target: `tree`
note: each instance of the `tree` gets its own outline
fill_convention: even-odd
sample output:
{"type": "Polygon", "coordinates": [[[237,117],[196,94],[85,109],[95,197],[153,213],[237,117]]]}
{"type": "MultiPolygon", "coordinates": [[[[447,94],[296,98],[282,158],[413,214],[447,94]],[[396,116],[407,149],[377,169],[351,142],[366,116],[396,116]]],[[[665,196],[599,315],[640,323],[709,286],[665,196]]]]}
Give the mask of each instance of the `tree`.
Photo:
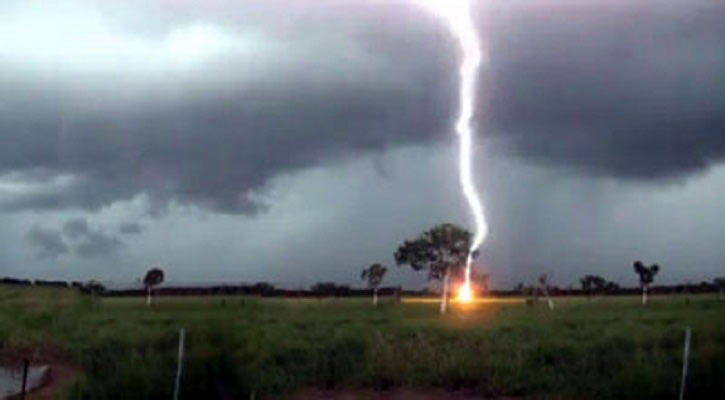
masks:
{"type": "Polygon", "coordinates": [[[611,294],[615,294],[619,289],[619,285],[616,283],[611,281],[607,281],[605,286],[604,289],[606,293],[611,294]]]}
{"type": "Polygon", "coordinates": [[[106,288],[103,284],[98,281],[92,279],[85,283],[85,284],[82,288],[85,292],[90,294],[94,297],[105,292],[106,288]]]}
{"type": "Polygon", "coordinates": [[[317,296],[348,296],[350,293],[350,287],[347,285],[338,285],[334,282],[318,282],[310,287],[311,292],[317,296]]]}
{"type": "Polygon", "coordinates": [[[724,291],[725,293],[725,277],[721,277],[719,278],[715,278],[713,282],[719,289],[719,296],[720,300],[725,300],[724,291]]]}
{"type": "Polygon", "coordinates": [[[275,289],[274,285],[267,282],[256,282],[251,288],[251,293],[259,295],[264,297],[271,296],[274,294],[275,289]]]}
{"type": "Polygon", "coordinates": [[[548,288],[548,284],[549,276],[546,274],[541,274],[538,280],[539,281],[539,285],[547,300],[548,308],[549,306],[550,310],[554,310],[554,303],[549,294],[548,288]]]}
{"type": "Polygon", "coordinates": [[[397,266],[408,265],[415,271],[428,270],[428,280],[442,280],[443,286],[440,312],[444,314],[447,310],[451,272],[460,273],[465,266],[471,244],[471,234],[464,229],[452,224],[447,223],[436,226],[420,235],[416,239],[404,242],[394,254],[397,266]]]}
{"type": "Polygon", "coordinates": [[[593,293],[593,282],[592,280],[593,276],[591,275],[585,275],[585,276],[579,279],[582,289],[583,292],[590,298],[593,293]]]}
{"type": "Polygon", "coordinates": [[[152,298],[152,291],[154,287],[162,283],[164,279],[164,272],[157,265],[148,270],[143,280],[144,285],[146,289],[147,295],[147,306],[151,306],[152,298]]]}
{"type": "Polygon", "coordinates": [[[596,275],[586,275],[579,279],[580,285],[581,283],[582,290],[587,296],[591,296],[595,294],[600,294],[607,293],[611,294],[616,292],[619,288],[618,284],[614,282],[608,281],[604,278],[600,276],[596,275]]]}
{"type": "Polygon", "coordinates": [[[606,280],[600,276],[596,275],[585,275],[584,277],[580,278],[580,282],[582,289],[588,296],[592,296],[593,294],[600,293],[600,294],[606,290],[608,284],[606,280]]]}
{"type": "Polygon", "coordinates": [[[378,287],[382,282],[383,278],[387,271],[386,267],[380,264],[376,263],[371,265],[367,268],[362,270],[361,277],[362,280],[367,280],[367,286],[373,290],[373,305],[377,307],[378,301],[378,287]]]}
{"type": "Polygon", "coordinates": [[[635,261],[633,265],[635,272],[639,275],[639,279],[640,285],[642,289],[642,304],[645,305],[647,304],[647,295],[649,287],[653,281],[655,276],[661,268],[656,264],[654,264],[649,267],[645,266],[641,261],[635,261]]]}
{"type": "Polygon", "coordinates": [[[275,286],[268,282],[256,282],[250,289],[251,293],[259,295],[263,297],[266,297],[274,295],[275,286]]]}

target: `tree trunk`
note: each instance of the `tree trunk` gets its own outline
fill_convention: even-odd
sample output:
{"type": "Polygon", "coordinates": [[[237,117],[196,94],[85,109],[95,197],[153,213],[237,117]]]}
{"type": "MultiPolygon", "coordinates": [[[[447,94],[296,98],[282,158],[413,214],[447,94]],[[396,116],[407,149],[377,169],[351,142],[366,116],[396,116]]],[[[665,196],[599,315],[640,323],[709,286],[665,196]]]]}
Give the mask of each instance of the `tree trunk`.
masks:
{"type": "Polygon", "coordinates": [[[648,292],[647,294],[648,289],[646,284],[642,286],[642,305],[646,305],[647,303],[647,298],[648,292]]]}
{"type": "Polygon", "coordinates": [[[378,290],[377,288],[373,288],[373,306],[377,306],[378,304],[378,290]]]}
{"type": "Polygon", "coordinates": [[[151,287],[148,287],[147,290],[147,294],[146,301],[147,307],[149,307],[151,306],[152,298],[151,287]]]}
{"type": "Polygon", "coordinates": [[[440,310],[441,315],[447,312],[448,301],[448,297],[450,278],[450,268],[447,268],[444,276],[442,296],[440,310]]]}
{"type": "Polygon", "coordinates": [[[542,291],[543,291],[545,296],[546,296],[548,306],[550,310],[554,310],[555,306],[553,301],[550,297],[547,289],[543,284],[542,287],[542,291]]]}

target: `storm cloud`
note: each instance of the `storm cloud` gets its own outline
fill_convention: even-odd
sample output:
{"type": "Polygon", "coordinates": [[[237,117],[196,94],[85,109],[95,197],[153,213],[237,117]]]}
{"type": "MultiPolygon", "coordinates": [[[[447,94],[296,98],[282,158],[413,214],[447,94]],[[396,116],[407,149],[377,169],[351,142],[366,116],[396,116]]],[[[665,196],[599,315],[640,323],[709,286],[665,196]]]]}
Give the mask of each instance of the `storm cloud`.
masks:
{"type": "MultiPolygon", "coordinates": [[[[417,42],[406,54],[376,55],[371,43],[358,43],[351,37],[338,40],[312,32],[296,41],[291,37],[276,50],[273,42],[281,40],[270,36],[272,54],[218,54],[205,65],[161,75],[133,71],[117,80],[107,80],[104,74],[124,71],[94,70],[81,78],[74,76],[75,69],[51,73],[50,82],[37,82],[45,72],[41,66],[36,71],[3,66],[10,72],[0,79],[0,90],[16,95],[2,99],[0,134],[7,145],[0,149],[0,171],[27,184],[24,190],[6,197],[1,205],[6,209],[79,207],[93,210],[143,194],[149,198],[152,212],[162,212],[170,200],[219,212],[254,214],[264,207],[254,195],[276,174],[395,145],[426,140],[443,131],[449,119],[453,79],[439,81],[453,63],[434,54],[439,50],[422,45],[442,32],[431,26],[411,38],[403,37],[407,32],[390,33],[395,47],[417,42]],[[402,55],[409,61],[396,59],[402,55]]],[[[202,32],[181,23],[181,32],[202,32]]],[[[256,46],[265,47],[264,38],[253,37],[256,46]]],[[[352,14],[335,23],[342,27],[352,14]]],[[[245,42],[242,32],[232,40],[245,42]]],[[[241,27],[226,27],[229,32],[241,27]]]]}
{"type": "Polygon", "coordinates": [[[75,246],[74,250],[77,255],[83,258],[89,258],[107,255],[116,252],[122,248],[124,244],[120,239],[114,236],[106,234],[100,231],[94,231],[96,232],[91,232],[86,236],[75,246]]]}
{"type": "Polygon", "coordinates": [[[725,48],[721,45],[725,40],[725,4],[717,1],[697,0],[685,2],[581,2],[540,1],[525,5],[518,1],[509,8],[502,6],[492,25],[490,87],[487,120],[493,131],[509,140],[513,151],[533,160],[598,174],[643,180],[680,177],[702,171],[725,157],[725,48]]]}
{"type": "Polygon", "coordinates": [[[74,243],[73,249],[76,255],[83,258],[88,258],[106,255],[116,252],[125,245],[119,238],[109,234],[104,233],[101,228],[93,229],[90,228],[88,222],[85,218],[74,218],[69,220],[63,225],[62,232],[70,241],[74,243]]]}
{"type": "Polygon", "coordinates": [[[86,237],[90,234],[90,230],[87,221],[83,218],[73,218],[75,219],[68,220],[63,226],[62,230],[65,235],[72,239],[77,239],[81,238],[86,237]]]}
{"type": "MultiPolygon", "coordinates": [[[[0,213],[3,217],[0,236],[9,249],[0,256],[8,274],[131,279],[155,262],[167,266],[173,279],[266,280],[313,283],[322,277],[357,283],[359,265],[388,260],[396,244],[439,222],[468,224],[467,209],[459,194],[452,125],[457,99],[457,47],[443,23],[410,0],[383,0],[119,1],[7,1],[0,3],[0,213]]],[[[475,173],[492,229],[480,260],[505,286],[554,270],[562,280],[596,270],[627,283],[634,258],[662,264],[665,279],[707,279],[722,261],[722,184],[725,150],[725,3],[717,0],[665,1],[558,0],[477,1],[476,18],[488,59],[479,77],[475,173]]],[[[418,284],[400,269],[403,282],[418,284]]]]}
{"type": "Polygon", "coordinates": [[[31,228],[26,234],[25,237],[28,242],[36,251],[37,258],[42,259],[54,259],[61,255],[69,253],[69,249],[67,245],[64,241],[60,232],[56,230],[43,228],[36,225],[31,228]]]}
{"type": "MultiPolygon", "coordinates": [[[[21,4],[5,5],[0,43],[10,43],[16,26],[35,28],[0,50],[0,92],[13,94],[0,99],[0,179],[14,189],[0,199],[3,210],[79,208],[93,210],[144,195],[153,215],[163,214],[171,200],[216,212],[253,215],[266,209],[259,193],[273,176],[397,146],[448,141],[455,100],[455,46],[438,20],[406,1],[374,2],[347,1],[292,5],[287,2],[247,2],[238,5],[180,6],[152,9],[131,2],[124,14],[109,5],[77,2],[54,24],[40,25],[49,15],[21,4]],[[62,53],[52,44],[66,37],[62,53]],[[109,45],[100,47],[90,36],[109,45]],[[139,29],[138,18],[147,22],[139,29]]],[[[498,3],[479,13],[480,26],[491,60],[482,74],[478,117],[481,134],[501,138],[504,150],[537,162],[565,166],[573,171],[639,179],[681,177],[704,169],[725,155],[724,80],[725,5],[717,1],[669,2],[653,7],[649,2],[558,2],[548,1],[498,3]]]]}
{"type": "Polygon", "coordinates": [[[128,235],[134,235],[141,234],[143,231],[143,227],[141,224],[133,222],[126,222],[119,225],[119,233],[125,234],[128,235]]]}

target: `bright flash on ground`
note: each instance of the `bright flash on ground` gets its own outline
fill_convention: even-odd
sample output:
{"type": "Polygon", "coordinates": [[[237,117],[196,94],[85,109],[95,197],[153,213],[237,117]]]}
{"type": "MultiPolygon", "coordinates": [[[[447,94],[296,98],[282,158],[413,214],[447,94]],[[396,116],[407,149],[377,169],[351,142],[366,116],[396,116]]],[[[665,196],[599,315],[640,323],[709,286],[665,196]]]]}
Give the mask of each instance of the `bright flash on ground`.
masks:
{"type": "Polygon", "coordinates": [[[457,300],[461,303],[469,303],[473,301],[474,297],[474,295],[470,285],[469,282],[465,282],[459,289],[457,297],[457,300]]]}

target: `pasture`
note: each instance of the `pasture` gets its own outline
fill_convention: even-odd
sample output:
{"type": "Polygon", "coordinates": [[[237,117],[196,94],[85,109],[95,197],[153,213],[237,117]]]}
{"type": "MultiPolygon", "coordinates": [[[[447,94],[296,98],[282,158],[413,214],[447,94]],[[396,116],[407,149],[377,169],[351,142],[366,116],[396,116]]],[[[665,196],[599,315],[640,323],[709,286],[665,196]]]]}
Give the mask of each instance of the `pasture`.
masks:
{"type": "Polygon", "coordinates": [[[181,382],[181,399],[288,398],[305,389],[346,390],[369,389],[383,392],[392,389],[434,390],[477,398],[648,399],[677,398],[680,384],[684,328],[690,325],[693,335],[686,399],[725,398],[725,303],[713,295],[654,297],[646,308],[640,305],[637,297],[558,298],[555,312],[543,305],[527,306],[519,299],[503,299],[469,305],[453,304],[448,315],[440,317],[437,303],[404,298],[402,304],[386,298],[374,309],[367,298],[295,299],[244,297],[161,297],[148,309],[143,298],[94,298],[71,290],[1,286],[0,291],[0,355],[6,358],[20,355],[70,364],[80,371],[57,392],[55,397],[71,399],[171,399],[175,374],[178,329],[183,326],[187,331],[186,354],[181,382]]]}

